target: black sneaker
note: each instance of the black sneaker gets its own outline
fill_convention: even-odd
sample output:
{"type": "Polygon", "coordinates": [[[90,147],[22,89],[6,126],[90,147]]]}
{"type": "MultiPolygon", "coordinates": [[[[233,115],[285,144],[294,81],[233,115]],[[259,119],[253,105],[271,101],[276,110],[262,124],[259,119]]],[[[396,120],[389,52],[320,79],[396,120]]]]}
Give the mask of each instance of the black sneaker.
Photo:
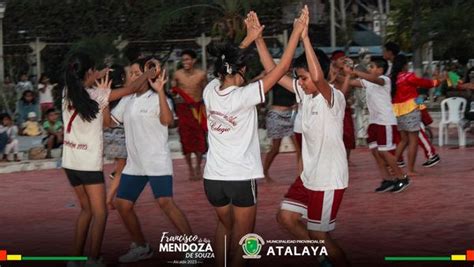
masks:
{"type": "Polygon", "coordinates": [[[112,181],[115,177],[115,171],[113,172],[110,174],[109,173],[109,177],[112,181]]]}
{"type": "Polygon", "coordinates": [[[426,162],[422,164],[422,166],[427,167],[431,167],[439,163],[440,162],[440,158],[438,154],[435,155],[427,160],[426,162]]]}
{"type": "Polygon", "coordinates": [[[375,192],[379,193],[380,192],[386,192],[392,190],[395,184],[395,181],[389,180],[383,180],[381,184],[378,188],[375,189],[375,192]]]}
{"type": "Polygon", "coordinates": [[[406,165],[404,161],[405,160],[399,160],[401,161],[397,161],[397,165],[401,168],[405,167],[406,165]]]}
{"type": "Polygon", "coordinates": [[[393,188],[389,192],[398,193],[403,191],[410,185],[408,176],[403,176],[406,178],[402,179],[397,179],[395,183],[393,188]]]}

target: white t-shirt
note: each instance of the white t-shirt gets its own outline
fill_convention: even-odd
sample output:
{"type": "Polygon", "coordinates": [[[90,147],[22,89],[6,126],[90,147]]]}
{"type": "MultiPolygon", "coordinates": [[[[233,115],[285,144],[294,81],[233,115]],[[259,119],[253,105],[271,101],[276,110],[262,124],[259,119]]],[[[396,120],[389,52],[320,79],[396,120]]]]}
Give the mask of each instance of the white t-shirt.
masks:
{"type": "Polygon", "coordinates": [[[206,108],[207,116],[209,149],[204,174],[204,178],[211,180],[222,180],[227,181],[234,180],[246,180],[264,177],[262,167],[258,134],[257,115],[256,105],[265,102],[265,95],[262,81],[258,81],[247,85],[243,87],[231,86],[220,91],[221,82],[217,79],[215,79],[206,86],[203,93],[203,97],[206,108]]]}
{"type": "Polygon", "coordinates": [[[384,79],[385,84],[381,86],[363,79],[359,79],[361,83],[366,90],[366,94],[367,104],[369,112],[369,124],[390,125],[397,125],[397,120],[394,113],[392,108],[391,95],[391,82],[389,77],[383,75],[378,78],[384,79]]]}
{"type": "Polygon", "coordinates": [[[103,167],[103,109],[108,106],[108,101],[111,90],[105,89],[89,88],[87,90],[92,100],[95,100],[99,105],[99,111],[96,115],[96,118],[90,122],[83,120],[80,116],[69,104],[65,97],[63,100],[62,114],[65,127],[63,148],[62,165],[63,168],[82,171],[102,171],[103,167]]]}
{"type": "Polygon", "coordinates": [[[127,151],[127,161],[123,173],[131,175],[154,176],[172,175],[173,171],[170,150],[168,144],[168,127],[161,124],[159,116],[160,116],[159,96],[153,90],[150,90],[138,96],[135,94],[124,97],[112,111],[112,116],[113,120],[124,125],[127,151]]]}
{"type": "Polygon", "coordinates": [[[51,85],[47,85],[43,93],[41,90],[45,87],[45,85],[40,83],[38,86],[39,92],[40,104],[47,103],[53,103],[53,99],[52,92],[53,86],[51,85]]]}
{"type": "Polygon", "coordinates": [[[305,187],[314,191],[321,191],[341,189],[348,187],[348,166],[345,148],[343,141],[343,123],[346,101],[343,93],[331,86],[332,90],[332,106],[320,93],[316,96],[310,95],[306,95],[298,83],[294,83],[297,101],[303,103],[302,110],[302,131],[303,129],[302,148],[303,170],[301,178],[305,187]]]}

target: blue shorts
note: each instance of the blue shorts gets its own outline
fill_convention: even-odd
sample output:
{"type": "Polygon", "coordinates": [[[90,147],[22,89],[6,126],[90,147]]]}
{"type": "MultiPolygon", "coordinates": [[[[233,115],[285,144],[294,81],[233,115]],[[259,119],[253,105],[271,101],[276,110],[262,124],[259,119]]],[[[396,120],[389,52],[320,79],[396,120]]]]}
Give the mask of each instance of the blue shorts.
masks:
{"type": "Polygon", "coordinates": [[[149,180],[155,199],[162,197],[172,197],[173,194],[172,177],[171,175],[157,176],[144,176],[123,174],[121,176],[119,187],[118,186],[117,198],[128,200],[135,203],[149,180]]]}

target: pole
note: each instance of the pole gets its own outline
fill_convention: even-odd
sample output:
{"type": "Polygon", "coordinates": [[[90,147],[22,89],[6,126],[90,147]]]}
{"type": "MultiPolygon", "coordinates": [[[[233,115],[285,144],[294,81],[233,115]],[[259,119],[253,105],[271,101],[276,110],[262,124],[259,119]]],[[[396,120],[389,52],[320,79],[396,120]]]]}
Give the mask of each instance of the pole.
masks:
{"type": "Polygon", "coordinates": [[[336,33],[335,10],[335,0],[330,0],[330,32],[331,48],[334,50],[336,46],[336,33]]]}
{"type": "Polygon", "coordinates": [[[35,56],[36,56],[37,80],[38,84],[40,81],[39,81],[41,74],[41,61],[40,44],[39,37],[37,37],[35,43],[35,49],[36,47],[35,56]]]}
{"type": "Polygon", "coordinates": [[[202,67],[204,71],[207,71],[207,57],[206,48],[212,40],[212,38],[210,37],[206,37],[204,33],[202,33],[201,36],[196,39],[196,42],[201,46],[202,60],[202,67]]]}

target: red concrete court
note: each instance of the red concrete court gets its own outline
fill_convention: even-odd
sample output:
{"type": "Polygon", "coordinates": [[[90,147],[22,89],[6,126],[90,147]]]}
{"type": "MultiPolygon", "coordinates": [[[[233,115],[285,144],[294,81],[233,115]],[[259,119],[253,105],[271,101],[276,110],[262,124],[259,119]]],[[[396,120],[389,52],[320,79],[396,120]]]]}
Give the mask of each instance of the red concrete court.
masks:
{"type": "MultiPolygon", "coordinates": [[[[333,235],[340,243],[355,266],[473,266],[474,262],[453,265],[449,262],[435,263],[384,263],[384,256],[446,256],[465,253],[465,249],[474,249],[474,148],[459,149],[445,148],[440,150],[441,164],[429,169],[421,169],[422,155],[419,155],[418,170],[424,172],[423,176],[413,178],[412,184],[405,192],[398,194],[385,193],[377,194],[372,192],[379,182],[378,173],[368,150],[358,149],[352,153],[350,172],[350,186],[345,195],[338,217],[337,227],[333,235]]],[[[1,174],[0,193],[0,249],[6,249],[12,253],[30,256],[67,255],[73,233],[73,223],[78,212],[73,193],[62,170],[54,170],[5,174],[1,174]]],[[[258,192],[259,199],[256,232],[266,239],[292,239],[287,233],[276,224],[275,217],[279,202],[296,176],[294,154],[284,154],[277,157],[271,170],[272,177],[278,182],[270,184],[260,182],[258,192]]],[[[215,226],[215,215],[204,194],[202,182],[189,182],[185,175],[186,170],[184,160],[174,160],[175,178],[175,201],[184,210],[196,234],[212,239],[215,226]]],[[[174,232],[174,228],[155,205],[151,196],[151,191],[148,187],[137,203],[137,211],[147,238],[156,249],[163,231],[174,232]]],[[[103,249],[105,260],[112,266],[117,266],[117,257],[127,250],[130,240],[115,211],[110,211],[103,249]]],[[[250,266],[319,266],[310,258],[264,258],[250,262],[250,266]]],[[[165,266],[167,260],[174,259],[172,255],[155,255],[152,260],[123,266],[165,266]]],[[[0,262],[0,266],[62,266],[51,263],[34,264],[27,262],[15,264],[0,262]]],[[[113,166],[106,166],[107,174],[113,166]]]]}

